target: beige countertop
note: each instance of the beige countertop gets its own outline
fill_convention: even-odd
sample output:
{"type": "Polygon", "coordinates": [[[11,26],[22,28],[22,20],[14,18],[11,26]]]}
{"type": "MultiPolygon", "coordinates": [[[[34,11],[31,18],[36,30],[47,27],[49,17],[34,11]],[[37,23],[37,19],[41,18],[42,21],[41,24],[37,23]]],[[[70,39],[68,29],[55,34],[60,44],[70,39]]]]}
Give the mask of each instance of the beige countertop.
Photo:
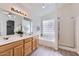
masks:
{"type": "Polygon", "coordinates": [[[35,36],[37,35],[23,35],[23,37],[21,37],[17,35],[10,35],[8,39],[9,40],[6,40],[2,37],[0,37],[0,45],[4,45],[10,43],[21,40],[23,40],[23,39],[35,36]]]}

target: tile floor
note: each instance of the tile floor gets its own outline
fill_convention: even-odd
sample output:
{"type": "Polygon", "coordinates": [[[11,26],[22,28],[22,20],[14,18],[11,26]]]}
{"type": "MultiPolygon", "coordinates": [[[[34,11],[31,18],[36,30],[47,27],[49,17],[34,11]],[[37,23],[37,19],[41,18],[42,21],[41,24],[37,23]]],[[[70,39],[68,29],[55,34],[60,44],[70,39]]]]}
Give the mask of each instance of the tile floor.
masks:
{"type": "Polygon", "coordinates": [[[34,51],[31,55],[32,56],[77,56],[77,54],[73,52],[68,51],[61,49],[60,49],[57,51],[56,51],[53,49],[42,46],[38,46],[40,47],[34,51]]]}

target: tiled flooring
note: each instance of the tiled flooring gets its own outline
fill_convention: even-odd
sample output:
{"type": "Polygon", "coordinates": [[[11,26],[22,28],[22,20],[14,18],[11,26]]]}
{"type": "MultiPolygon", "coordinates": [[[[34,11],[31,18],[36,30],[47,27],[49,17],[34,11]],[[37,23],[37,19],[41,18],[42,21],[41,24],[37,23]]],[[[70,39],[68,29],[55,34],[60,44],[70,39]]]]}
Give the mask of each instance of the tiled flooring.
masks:
{"type": "Polygon", "coordinates": [[[30,55],[32,56],[77,56],[77,54],[73,52],[68,51],[60,49],[57,51],[53,50],[53,49],[41,46],[30,55]]]}

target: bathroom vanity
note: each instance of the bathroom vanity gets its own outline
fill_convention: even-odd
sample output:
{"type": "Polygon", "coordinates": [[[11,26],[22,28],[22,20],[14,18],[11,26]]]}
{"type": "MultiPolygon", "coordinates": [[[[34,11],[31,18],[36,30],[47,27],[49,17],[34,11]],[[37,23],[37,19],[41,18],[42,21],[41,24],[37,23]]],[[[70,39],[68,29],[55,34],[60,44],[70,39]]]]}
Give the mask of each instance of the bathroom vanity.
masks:
{"type": "Polygon", "coordinates": [[[24,37],[14,36],[11,37],[7,40],[0,40],[0,56],[25,56],[30,55],[33,51],[37,49],[38,45],[38,36],[31,35],[29,36],[22,36],[24,37]]]}
{"type": "Polygon", "coordinates": [[[7,11],[0,8],[0,21],[2,21],[0,22],[0,56],[26,56],[26,55],[30,55],[37,48],[37,45],[38,45],[38,38],[37,38],[37,35],[31,35],[31,34],[34,34],[32,33],[32,22],[30,18],[27,17],[21,16],[11,12],[7,11]],[[21,37],[20,36],[18,36],[19,34],[26,34],[21,37]],[[23,32],[18,34],[18,32],[23,32]],[[5,11],[7,14],[5,14],[5,11]],[[16,35],[17,33],[18,35],[16,35]],[[6,35],[7,37],[5,37],[6,35]]]}

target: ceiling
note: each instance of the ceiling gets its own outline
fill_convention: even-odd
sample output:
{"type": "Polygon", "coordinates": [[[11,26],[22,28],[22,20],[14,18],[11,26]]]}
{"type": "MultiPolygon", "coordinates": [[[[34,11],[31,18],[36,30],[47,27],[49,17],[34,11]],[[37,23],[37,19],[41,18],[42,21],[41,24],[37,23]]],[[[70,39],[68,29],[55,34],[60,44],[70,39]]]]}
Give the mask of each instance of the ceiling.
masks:
{"type": "Polygon", "coordinates": [[[63,4],[50,3],[44,3],[45,7],[46,8],[42,8],[43,3],[20,3],[15,5],[19,5],[17,6],[21,7],[27,10],[30,10],[31,15],[38,16],[42,16],[48,13],[53,12],[56,10],[56,6],[58,5],[59,7],[63,5],[63,4]]]}

